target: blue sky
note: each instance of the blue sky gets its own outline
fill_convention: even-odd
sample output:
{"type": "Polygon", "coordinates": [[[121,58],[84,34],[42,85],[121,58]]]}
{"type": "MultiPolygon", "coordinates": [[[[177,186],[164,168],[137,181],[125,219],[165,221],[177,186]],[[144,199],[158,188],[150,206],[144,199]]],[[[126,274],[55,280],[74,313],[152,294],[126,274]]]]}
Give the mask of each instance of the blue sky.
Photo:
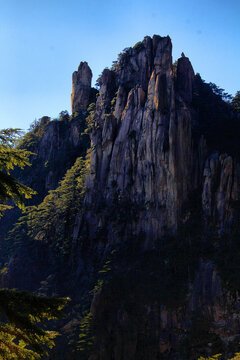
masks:
{"type": "Polygon", "coordinates": [[[81,61],[87,61],[93,72],[93,84],[103,69],[111,64],[125,47],[132,46],[146,35],[158,34],[162,36],[169,35],[173,43],[173,60],[177,59],[183,51],[190,59],[195,71],[200,73],[204,80],[213,82],[233,95],[240,89],[240,73],[239,69],[240,53],[240,0],[203,0],[199,1],[174,0],[170,1],[162,0],[53,0],[0,0],[0,128],[13,127],[27,129],[33,120],[44,115],[55,117],[63,110],[70,110],[71,77],[81,61]]]}

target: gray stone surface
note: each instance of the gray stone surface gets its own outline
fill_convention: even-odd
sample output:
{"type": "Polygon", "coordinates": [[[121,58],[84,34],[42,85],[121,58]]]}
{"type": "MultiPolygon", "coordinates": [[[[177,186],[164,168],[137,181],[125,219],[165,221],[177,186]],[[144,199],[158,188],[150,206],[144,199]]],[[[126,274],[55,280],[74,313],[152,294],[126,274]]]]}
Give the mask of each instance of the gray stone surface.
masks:
{"type": "Polygon", "coordinates": [[[72,76],[72,84],[71,105],[72,113],[74,114],[76,112],[87,110],[87,108],[89,104],[89,100],[91,89],[92,72],[87,62],[81,62],[78,68],[78,71],[75,71],[72,76]]]}

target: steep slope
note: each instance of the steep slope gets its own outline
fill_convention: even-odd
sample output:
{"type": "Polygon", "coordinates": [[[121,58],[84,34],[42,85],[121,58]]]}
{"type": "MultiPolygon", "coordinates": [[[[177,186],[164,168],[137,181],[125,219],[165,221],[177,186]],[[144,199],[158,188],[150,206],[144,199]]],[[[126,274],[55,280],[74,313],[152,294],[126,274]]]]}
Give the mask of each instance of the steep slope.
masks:
{"type": "MultiPolygon", "coordinates": [[[[84,132],[86,125],[85,116],[82,112],[77,114],[72,119],[66,112],[61,112],[59,120],[50,121],[50,118],[46,116],[38,120],[32,129],[23,137],[22,142],[19,146],[33,152],[35,155],[31,156],[31,167],[27,167],[23,170],[19,169],[15,169],[13,175],[23,183],[29,186],[38,193],[28,201],[28,205],[36,205],[40,203],[47,194],[49,190],[55,189],[67,170],[73,165],[77,157],[81,155],[84,156],[89,145],[89,135],[80,136],[84,132]]],[[[0,222],[0,232],[1,262],[5,263],[6,243],[6,239],[8,232],[21,214],[21,210],[16,209],[8,211],[0,222]]]]}
{"type": "MultiPolygon", "coordinates": [[[[37,208],[29,208],[28,214],[15,227],[12,237],[13,241],[18,235],[18,243],[2,281],[8,286],[26,288],[48,294],[66,295],[72,297],[71,321],[62,328],[73,345],[51,357],[58,359],[121,360],[195,359],[202,354],[221,352],[231,353],[237,347],[239,339],[239,254],[239,190],[240,168],[237,158],[219,151],[232,150],[226,134],[219,131],[225,127],[225,121],[232,122],[230,105],[214,94],[194,72],[189,59],[183,56],[173,66],[171,38],[154,35],[124,51],[111,70],[105,68],[99,80],[100,90],[96,103],[90,105],[87,121],[91,139],[91,150],[85,160],[78,159],[56,191],[52,191],[37,208]],[[83,322],[77,330],[80,335],[78,346],[74,342],[74,320],[83,322]],[[202,89],[208,90],[209,97],[204,97],[202,89]],[[213,136],[213,123],[218,137],[213,136]],[[72,353],[68,349],[80,350],[72,353]]],[[[82,63],[73,77],[72,109],[79,105],[77,93],[85,99],[90,98],[89,85],[91,71],[86,63],[82,63]],[[83,68],[88,72],[84,83],[78,80],[83,68]]],[[[234,143],[239,135],[237,131],[231,138],[234,143]]]]}
{"type": "MultiPolygon", "coordinates": [[[[211,142],[207,145],[200,131],[202,118],[192,104],[192,97],[195,80],[192,66],[186,57],[179,58],[176,71],[172,66],[170,38],[155,37],[146,39],[134,49],[129,49],[122,55],[115,71],[105,70],[100,80],[100,94],[97,101],[91,140],[93,148],[92,152],[91,173],[87,181],[86,203],[91,209],[87,215],[88,240],[93,239],[104,248],[120,248],[110,280],[99,291],[94,298],[91,309],[95,319],[96,348],[91,359],[158,359],[161,352],[171,359],[181,356],[191,358],[205,352],[219,351],[227,348],[228,339],[233,340],[239,329],[238,304],[226,300],[219,276],[227,270],[223,258],[221,234],[228,237],[226,247],[232,255],[231,245],[234,241],[229,229],[236,220],[239,197],[239,166],[228,154],[211,153],[211,142]],[[106,333],[102,328],[107,320],[106,333]],[[113,94],[117,89],[116,100],[113,94]],[[109,107],[116,101],[115,107],[109,107]],[[179,353],[174,355],[173,349],[179,353]]],[[[225,285],[232,286],[231,277],[227,277],[225,285]]],[[[236,281],[232,290],[235,297],[238,286],[236,281]]]]}
{"type": "MultiPolygon", "coordinates": [[[[37,194],[28,201],[28,205],[38,205],[42,201],[49,191],[56,188],[66,172],[74,163],[78,156],[85,156],[87,148],[89,147],[89,135],[85,133],[87,109],[90,102],[96,101],[97,90],[91,87],[91,80],[92,76],[91,71],[86,62],[80,63],[78,71],[74,72],[73,77],[72,111],[74,115],[70,116],[67,111],[62,111],[59,115],[58,119],[51,120],[47,115],[38,120],[34,121],[29,130],[24,136],[19,146],[34,153],[30,160],[32,165],[31,167],[27,167],[23,170],[15,169],[13,175],[22,182],[35,190],[37,194]]],[[[6,238],[9,231],[20,215],[22,211],[15,209],[7,212],[0,224],[0,237],[1,255],[0,262],[5,263],[6,243],[6,238]]]]}
{"type": "MultiPolygon", "coordinates": [[[[33,130],[25,135],[21,146],[25,148],[31,148],[31,151],[35,154],[32,159],[32,166],[29,168],[25,168],[23,172],[19,172],[18,177],[20,177],[32,187],[38,191],[38,196],[39,198],[37,202],[41,202],[46,195],[48,191],[56,188],[60,179],[62,178],[68,168],[70,168],[74,163],[79,154],[85,155],[86,149],[89,145],[89,141],[87,136],[81,136],[85,129],[85,117],[82,113],[72,119],[66,114],[59,120],[50,121],[48,117],[43,117],[33,130]],[[40,130],[38,127],[43,129],[39,135],[40,130]]],[[[36,199],[34,197],[31,202],[36,203],[36,199]]]]}
{"type": "Polygon", "coordinates": [[[191,127],[194,117],[192,109],[189,105],[192,99],[192,90],[194,74],[191,64],[187,58],[181,58],[178,63],[177,78],[174,79],[172,66],[171,45],[170,39],[156,36],[151,39],[147,37],[140,46],[135,49],[131,49],[122,55],[116,72],[105,70],[102,76],[100,95],[97,101],[95,119],[97,124],[92,133],[92,139],[93,145],[91,174],[88,184],[90,194],[89,203],[93,202],[95,197],[109,199],[112,185],[131,201],[143,207],[147,207],[147,211],[142,211],[136,228],[137,232],[144,231],[148,238],[156,239],[168,229],[172,231],[176,230],[182,205],[188,198],[191,192],[200,185],[200,176],[206,151],[204,147],[204,140],[194,145],[191,134],[191,127]],[[108,108],[115,95],[110,86],[116,91],[116,108],[111,112],[108,108]]]}

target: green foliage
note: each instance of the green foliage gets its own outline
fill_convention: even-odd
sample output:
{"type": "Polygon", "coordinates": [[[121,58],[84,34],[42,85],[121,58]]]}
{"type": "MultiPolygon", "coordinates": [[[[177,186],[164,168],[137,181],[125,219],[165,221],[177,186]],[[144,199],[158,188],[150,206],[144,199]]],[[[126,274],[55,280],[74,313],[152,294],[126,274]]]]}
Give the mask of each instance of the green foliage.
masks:
{"type": "MultiPolygon", "coordinates": [[[[20,133],[20,129],[5,129],[0,131],[0,201],[4,203],[9,200],[13,200],[16,205],[21,208],[24,208],[24,198],[29,198],[36,193],[33,190],[26,186],[22,184],[15,178],[9,172],[14,169],[16,166],[22,169],[26,166],[30,166],[29,157],[32,153],[23,149],[18,149],[16,146],[19,140],[20,133]]],[[[0,215],[5,209],[9,209],[10,205],[0,204],[0,215]]]]}
{"type": "Polygon", "coordinates": [[[109,272],[110,270],[111,272],[111,266],[110,268],[111,262],[111,260],[107,260],[104,265],[102,270],[99,271],[99,274],[105,274],[109,272]]]}
{"type": "Polygon", "coordinates": [[[115,71],[121,70],[121,66],[120,64],[124,62],[124,58],[125,58],[129,56],[129,52],[133,49],[137,51],[138,52],[140,52],[144,47],[143,43],[140,41],[133,46],[133,48],[129,47],[123,49],[118,55],[117,60],[113,61],[110,70],[115,71]]]}
{"type": "MultiPolygon", "coordinates": [[[[156,346],[158,339],[148,331],[146,333],[146,324],[150,316],[146,309],[150,309],[154,303],[154,309],[164,305],[169,312],[183,310],[189,291],[189,281],[193,280],[201,258],[206,258],[212,254],[211,246],[202,239],[202,215],[200,209],[200,198],[199,194],[192,194],[192,202],[188,202],[185,206],[188,213],[187,221],[185,218],[178,237],[167,237],[159,239],[151,250],[144,249],[145,234],[134,235],[126,239],[122,237],[120,242],[113,245],[115,250],[111,255],[105,254],[93,292],[101,304],[101,311],[96,312],[94,319],[94,347],[101,347],[105,339],[110,336],[109,330],[113,328],[123,336],[122,341],[128,341],[127,333],[131,333],[132,328],[144,333],[143,346],[148,348],[150,353],[156,346]],[[119,314],[124,314],[124,323],[119,318],[119,314]]],[[[116,190],[112,208],[108,213],[107,204],[102,204],[101,209],[109,220],[111,224],[115,223],[118,236],[120,228],[124,231],[128,222],[138,218],[138,210],[116,190]]],[[[217,347],[220,340],[214,335],[209,334],[209,329],[205,332],[200,331],[199,323],[195,321],[195,327],[191,334],[195,344],[200,344],[201,338],[207,345],[210,338],[217,347]]],[[[117,184],[112,184],[115,190],[117,184]]]]}
{"type": "MultiPolygon", "coordinates": [[[[122,49],[124,50],[118,54],[117,60],[113,61],[112,64],[112,65],[110,69],[112,71],[116,71],[121,70],[121,68],[120,64],[124,57],[129,55],[128,54],[128,53],[131,48],[124,48],[126,49],[122,49]]],[[[136,46],[138,44],[137,42],[136,46]]]]}
{"type": "MultiPolygon", "coordinates": [[[[97,334],[97,329],[98,331],[102,328],[103,324],[96,323],[96,319],[94,315],[89,311],[82,319],[79,331],[79,338],[78,343],[77,350],[81,351],[82,355],[88,357],[90,351],[92,351],[95,344],[95,338],[97,334]]],[[[92,297],[102,289],[107,287],[112,279],[111,274],[112,276],[112,268],[113,264],[112,264],[115,252],[113,249],[108,256],[106,256],[105,260],[101,268],[98,272],[98,279],[94,287],[89,293],[92,297]]]]}
{"type": "Polygon", "coordinates": [[[234,96],[232,100],[232,105],[235,111],[239,114],[240,114],[240,91],[237,91],[236,96],[235,94],[235,98],[234,96]]]}
{"type": "Polygon", "coordinates": [[[110,70],[115,71],[117,71],[119,66],[119,62],[117,60],[112,62],[112,66],[111,66],[110,70]]]}
{"type": "Polygon", "coordinates": [[[59,116],[58,120],[61,121],[68,121],[70,120],[70,116],[67,110],[63,111],[62,110],[59,114],[59,116]]]}
{"type": "MultiPolygon", "coordinates": [[[[222,355],[223,354],[217,354],[212,356],[205,358],[207,357],[202,357],[202,356],[197,359],[200,360],[223,360],[224,358],[222,355]]],[[[240,360],[240,353],[234,353],[236,354],[232,357],[227,359],[226,358],[224,359],[229,360],[240,360]]]]}
{"type": "Polygon", "coordinates": [[[95,122],[95,117],[94,117],[95,115],[96,105],[95,103],[91,103],[88,107],[88,109],[87,110],[89,115],[88,116],[86,119],[86,123],[87,125],[85,131],[83,132],[87,134],[89,133],[93,130],[95,122]]]}
{"type": "Polygon", "coordinates": [[[133,49],[139,53],[143,48],[144,50],[144,44],[140,41],[136,43],[133,47],[133,49]]]}
{"type": "Polygon", "coordinates": [[[9,241],[14,243],[16,248],[20,242],[25,242],[27,238],[38,240],[52,241],[52,245],[57,248],[59,252],[63,255],[69,254],[71,242],[71,238],[69,238],[71,232],[67,233],[66,234],[65,229],[73,224],[76,214],[80,211],[85,191],[85,180],[90,168],[90,160],[91,154],[89,150],[85,160],[78,158],[72,168],[68,170],[64,178],[60,183],[59,187],[55,190],[50,191],[39,206],[28,207],[23,215],[15,225],[12,231],[10,232],[9,241]]]}
{"type": "MultiPolygon", "coordinates": [[[[54,346],[54,339],[58,333],[43,330],[42,327],[37,326],[37,321],[42,323],[46,320],[55,319],[64,315],[62,310],[69,299],[61,299],[41,297],[25,292],[21,292],[16,290],[0,289],[0,315],[2,322],[0,322],[0,357],[5,360],[11,360],[15,359],[22,360],[26,359],[33,360],[48,354],[48,350],[54,346]]],[[[34,192],[29,188],[21,184],[13,177],[8,173],[16,166],[23,167],[30,164],[28,158],[32,154],[28,151],[15,147],[20,133],[18,129],[7,129],[0,132],[0,197],[2,201],[13,200],[18,206],[23,207],[23,196],[30,197],[34,192]]],[[[4,273],[7,269],[3,268],[0,273],[4,273]]],[[[1,205],[0,210],[3,211],[4,205],[1,205]]]]}
{"type": "Polygon", "coordinates": [[[41,297],[36,295],[21,291],[5,289],[0,289],[0,313],[2,320],[6,320],[0,323],[0,358],[7,360],[7,359],[11,360],[16,359],[20,360],[25,359],[33,360],[48,355],[48,349],[51,349],[54,345],[54,338],[59,334],[53,331],[45,331],[42,327],[47,320],[56,319],[64,316],[62,309],[65,306],[69,299],[41,297]],[[41,322],[41,327],[36,324],[41,322]]]}
{"type": "Polygon", "coordinates": [[[117,93],[116,91],[116,95],[111,101],[111,112],[113,112],[115,108],[117,97],[117,93]]]}
{"type": "Polygon", "coordinates": [[[59,114],[59,118],[51,121],[50,123],[46,121],[40,121],[24,136],[20,147],[34,152],[36,154],[31,156],[32,168],[25,168],[23,172],[17,171],[13,172],[16,178],[24,178],[27,184],[34,187],[38,193],[35,197],[28,201],[28,205],[35,205],[40,203],[47,194],[47,190],[46,179],[49,179],[49,185],[53,188],[57,188],[59,179],[62,179],[67,169],[69,169],[74,163],[77,157],[81,156],[85,156],[90,143],[89,136],[88,134],[84,133],[86,126],[86,115],[81,112],[72,117],[70,117],[66,111],[63,111],[59,114]],[[50,135],[52,131],[56,135],[51,139],[50,135]],[[44,133],[45,135],[45,141],[42,141],[44,133]],[[48,146],[50,147],[48,152],[48,146]]]}
{"type": "Polygon", "coordinates": [[[133,47],[133,49],[135,49],[139,48],[142,43],[141,41],[137,42],[133,47]]]}
{"type": "Polygon", "coordinates": [[[100,81],[101,75],[102,74],[98,75],[98,77],[95,83],[95,86],[98,91],[100,87],[100,81]]]}
{"type": "Polygon", "coordinates": [[[85,354],[90,350],[91,350],[94,343],[95,338],[94,335],[94,318],[93,314],[90,312],[85,315],[85,317],[81,320],[79,339],[78,344],[78,350],[85,353],[85,354]]]}
{"type": "Polygon", "coordinates": [[[177,77],[177,70],[178,60],[177,60],[173,63],[172,68],[172,70],[174,79],[178,78],[177,77]]]}
{"type": "Polygon", "coordinates": [[[112,250],[110,254],[106,259],[105,262],[102,267],[98,272],[99,277],[96,284],[93,289],[94,290],[90,291],[90,294],[94,294],[98,292],[101,288],[107,284],[111,278],[111,273],[113,269],[112,270],[113,263],[112,265],[113,257],[114,253],[115,255],[115,250],[112,250]]]}
{"type": "Polygon", "coordinates": [[[215,84],[211,82],[210,81],[209,85],[214,94],[218,96],[223,100],[226,101],[230,101],[232,100],[232,96],[224,91],[225,90],[221,88],[215,84]]]}
{"type": "Polygon", "coordinates": [[[8,265],[7,261],[4,265],[4,267],[0,270],[0,274],[2,274],[6,273],[8,269],[7,265],[8,265]]]}
{"type": "Polygon", "coordinates": [[[46,128],[50,121],[50,118],[46,116],[43,117],[37,120],[34,120],[32,124],[30,126],[29,130],[20,140],[20,148],[25,148],[29,150],[34,152],[37,144],[42,137],[46,128]]]}

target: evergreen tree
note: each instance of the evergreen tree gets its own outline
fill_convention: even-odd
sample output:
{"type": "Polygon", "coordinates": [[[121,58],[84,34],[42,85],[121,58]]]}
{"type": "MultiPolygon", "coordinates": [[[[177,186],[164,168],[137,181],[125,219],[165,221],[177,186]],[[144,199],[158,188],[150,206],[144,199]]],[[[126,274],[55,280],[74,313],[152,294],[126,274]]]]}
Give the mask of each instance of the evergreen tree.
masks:
{"type": "MultiPolygon", "coordinates": [[[[34,360],[48,354],[48,349],[54,346],[54,339],[58,333],[51,331],[47,331],[36,324],[39,322],[43,323],[44,321],[58,318],[64,315],[62,310],[69,299],[42,297],[27,292],[7,289],[0,289],[0,359],[34,360]]],[[[19,129],[6,129],[0,131],[0,199],[2,203],[0,206],[0,213],[7,208],[12,207],[4,204],[7,200],[13,200],[16,205],[22,208],[24,207],[23,202],[24,198],[30,198],[35,192],[28,187],[22,184],[10,174],[10,170],[13,170],[15,166],[23,167],[30,164],[29,159],[30,152],[16,147],[20,133],[19,129]]]]}
{"type": "Polygon", "coordinates": [[[4,210],[11,207],[11,206],[4,204],[7,200],[13,200],[15,204],[21,208],[25,207],[23,203],[24,198],[30,198],[35,192],[28,187],[22,184],[10,174],[10,171],[14,169],[15,166],[22,168],[27,165],[30,165],[29,161],[29,157],[32,153],[23,149],[19,149],[16,147],[20,133],[20,129],[5,129],[0,131],[0,216],[4,210]]]}
{"type": "Polygon", "coordinates": [[[235,111],[239,113],[240,113],[240,91],[237,91],[236,95],[235,96],[232,100],[232,104],[235,111]]]}
{"type": "Polygon", "coordinates": [[[53,331],[47,331],[36,324],[39,322],[44,323],[44,321],[58,318],[63,316],[65,314],[61,311],[69,299],[58,298],[42,297],[27,292],[7,289],[0,289],[0,317],[2,321],[0,324],[0,359],[17,359],[32,360],[40,358],[45,355],[48,355],[48,349],[54,347],[54,338],[59,334],[53,331]]]}

